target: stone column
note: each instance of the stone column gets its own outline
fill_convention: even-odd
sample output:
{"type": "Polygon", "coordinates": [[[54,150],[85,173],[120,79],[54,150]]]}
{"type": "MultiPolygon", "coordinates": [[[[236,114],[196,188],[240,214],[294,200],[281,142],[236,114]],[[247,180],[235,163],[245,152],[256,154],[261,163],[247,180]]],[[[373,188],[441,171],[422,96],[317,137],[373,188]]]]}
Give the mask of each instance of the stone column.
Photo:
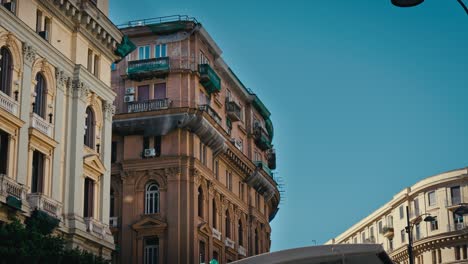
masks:
{"type": "Polygon", "coordinates": [[[31,101],[31,95],[32,91],[31,87],[32,79],[32,65],[34,62],[36,55],[36,51],[33,47],[26,43],[23,43],[23,71],[20,98],[20,119],[26,123],[20,129],[19,133],[18,156],[18,169],[17,182],[22,184],[27,185],[27,168],[28,168],[27,164],[32,161],[28,157],[29,132],[31,101]]]}
{"type": "Polygon", "coordinates": [[[61,166],[62,164],[62,159],[64,159],[65,150],[64,145],[64,133],[65,115],[65,91],[67,91],[69,87],[70,82],[69,81],[70,78],[62,71],[59,69],[55,69],[56,85],[56,91],[54,112],[54,140],[58,143],[53,153],[53,158],[51,193],[51,197],[55,200],[63,203],[62,195],[63,191],[63,182],[61,166]]]}
{"type": "Polygon", "coordinates": [[[69,163],[67,179],[66,180],[67,210],[68,218],[72,227],[83,229],[85,228],[82,217],[83,215],[84,191],[83,162],[83,156],[85,125],[85,121],[86,101],[89,91],[88,87],[78,79],[72,81],[72,96],[69,108],[69,118],[67,126],[69,130],[68,134],[67,147],[68,163],[69,163]],[[81,225],[76,221],[80,219],[81,225]]]}

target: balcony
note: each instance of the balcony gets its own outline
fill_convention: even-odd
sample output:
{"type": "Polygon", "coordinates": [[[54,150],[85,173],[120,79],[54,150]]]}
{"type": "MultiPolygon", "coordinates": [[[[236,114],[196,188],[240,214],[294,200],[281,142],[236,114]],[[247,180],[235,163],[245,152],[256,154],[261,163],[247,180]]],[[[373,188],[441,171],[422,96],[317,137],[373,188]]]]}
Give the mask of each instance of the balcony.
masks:
{"type": "Polygon", "coordinates": [[[19,184],[14,180],[10,178],[4,174],[0,174],[0,196],[5,197],[6,197],[6,203],[11,206],[17,209],[21,209],[22,203],[22,202],[26,197],[26,190],[23,186],[19,184]]]}
{"type": "Polygon", "coordinates": [[[273,170],[276,169],[276,153],[275,149],[271,149],[267,150],[267,153],[268,167],[273,170]]]}
{"type": "Polygon", "coordinates": [[[273,177],[273,173],[272,172],[267,165],[268,164],[266,164],[262,161],[254,161],[254,163],[256,166],[256,167],[260,168],[264,171],[271,177],[273,177]]]}
{"type": "Polygon", "coordinates": [[[213,238],[215,238],[219,240],[220,242],[221,240],[221,232],[214,228],[212,228],[213,238]]]}
{"type": "Polygon", "coordinates": [[[139,81],[146,79],[151,79],[151,78],[164,76],[168,74],[170,67],[169,61],[169,57],[164,57],[160,58],[155,58],[139,60],[131,61],[128,62],[127,75],[129,79],[139,81]]]}
{"type": "Polygon", "coordinates": [[[230,248],[234,249],[235,245],[235,242],[232,240],[228,238],[226,238],[225,241],[225,246],[229,247],[230,248]]]}
{"type": "Polygon", "coordinates": [[[119,221],[118,217],[110,217],[109,220],[109,226],[115,228],[117,228],[119,226],[118,223],[118,219],[119,221]]]}
{"type": "Polygon", "coordinates": [[[463,231],[468,232],[468,223],[463,223],[463,222],[461,223],[454,223],[447,226],[448,228],[446,229],[450,232],[455,231],[463,231]]]}
{"type": "Polygon", "coordinates": [[[33,194],[28,194],[28,201],[32,210],[36,209],[45,212],[51,216],[55,218],[60,219],[61,217],[62,205],[58,202],[49,197],[45,196],[44,194],[38,193],[31,193],[33,194]]]}
{"type": "Polygon", "coordinates": [[[209,94],[214,93],[216,93],[220,92],[221,88],[221,79],[211,67],[209,64],[199,64],[200,82],[205,88],[209,94]]]}
{"type": "Polygon", "coordinates": [[[1,108],[10,113],[16,116],[18,115],[18,103],[12,98],[6,94],[0,91],[0,108],[1,108]]]}
{"type": "Polygon", "coordinates": [[[239,245],[238,250],[239,255],[246,256],[247,254],[246,249],[244,247],[240,246],[239,245]]]}
{"type": "Polygon", "coordinates": [[[230,120],[234,122],[242,120],[241,119],[241,107],[234,101],[227,101],[226,104],[227,115],[230,119],[230,120]]]}
{"type": "Polygon", "coordinates": [[[91,217],[87,217],[89,218],[85,218],[86,231],[91,233],[96,236],[101,237],[101,238],[105,236],[105,227],[103,224],[91,217]]]}
{"type": "Polygon", "coordinates": [[[31,127],[36,129],[46,135],[52,138],[53,132],[53,125],[51,124],[35,113],[31,113],[30,120],[31,124],[30,125],[31,127]]]}
{"type": "Polygon", "coordinates": [[[132,113],[143,112],[165,109],[169,108],[171,101],[167,98],[163,99],[157,99],[145,101],[131,102],[127,104],[128,108],[128,113],[132,113]]]}
{"type": "Polygon", "coordinates": [[[269,136],[267,132],[261,125],[255,123],[253,131],[253,135],[255,142],[255,143],[260,149],[264,151],[271,148],[272,147],[269,136]]]}
{"type": "Polygon", "coordinates": [[[384,228],[383,226],[382,232],[383,236],[389,238],[393,238],[394,234],[394,229],[393,227],[389,227],[385,226],[384,228]]]}
{"type": "Polygon", "coordinates": [[[209,116],[211,116],[215,121],[217,123],[220,125],[221,125],[222,121],[221,117],[217,114],[215,110],[210,107],[211,106],[204,104],[206,105],[199,105],[199,110],[202,111],[207,112],[209,116]]]}

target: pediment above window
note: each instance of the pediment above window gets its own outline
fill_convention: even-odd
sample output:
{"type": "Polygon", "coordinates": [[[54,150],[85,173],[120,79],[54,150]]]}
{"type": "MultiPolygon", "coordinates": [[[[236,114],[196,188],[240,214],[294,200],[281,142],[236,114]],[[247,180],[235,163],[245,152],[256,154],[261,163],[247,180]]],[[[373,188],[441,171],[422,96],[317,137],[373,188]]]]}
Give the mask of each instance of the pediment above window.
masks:
{"type": "Polygon", "coordinates": [[[133,229],[137,232],[143,234],[157,234],[155,235],[162,233],[167,227],[167,223],[164,222],[160,220],[150,216],[144,216],[144,217],[132,225],[132,229],[133,229]]]}

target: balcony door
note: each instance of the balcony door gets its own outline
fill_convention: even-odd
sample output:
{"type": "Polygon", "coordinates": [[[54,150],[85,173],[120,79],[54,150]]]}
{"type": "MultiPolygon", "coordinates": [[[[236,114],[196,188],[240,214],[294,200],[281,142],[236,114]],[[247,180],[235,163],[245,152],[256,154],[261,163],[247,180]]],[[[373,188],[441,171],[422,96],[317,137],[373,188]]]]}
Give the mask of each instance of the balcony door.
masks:
{"type": "Polygon", "coordinates": [[[155,84],[154,89],[154,99],[159,99],[161,100],[166,98],[166,83],[158,83],[160,84],[155,84]]]}
{"type": "Polygon", "coordinates": [[[32,172],[31,193],[42,193],[43,191],[44,171],[44,167],[45,155],[38,151],[33,151],[32,172]]]}
{"type": "Polygon", "coordinates": [[[0,131],[0,174],[7,174],[7,168],[9,141],[9,135],[5,132],[1,130],[0,131]]]}
{"type": "Polygon", "coordinates": [[[143,86],[139,86],[138,89],[138,101],[148,101],[149,99],[149,85],[145,85],[143,86]]]}

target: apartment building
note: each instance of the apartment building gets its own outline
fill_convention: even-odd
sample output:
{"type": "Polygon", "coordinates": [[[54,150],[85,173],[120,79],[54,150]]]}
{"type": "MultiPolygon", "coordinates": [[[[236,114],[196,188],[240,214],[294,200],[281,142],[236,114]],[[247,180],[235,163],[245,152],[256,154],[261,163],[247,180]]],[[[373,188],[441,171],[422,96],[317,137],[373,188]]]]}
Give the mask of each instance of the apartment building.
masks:
{"type": "Polygon", "coordinates": [[[112,138],[112,168],[110,224],[118,249],[115,258],[116,263],[208,263],[212,258],[224,263],[269,251],[271,230],[269,223],[277,212],[280,199],[279,189],[272,172],[276,167],[276,155],[272,145],[273,127],[268,109],[254,93],[245,87],[221,57],[221,50],[201,24],[192,18],[180,16],[134,21],[122,26],[121,30],[137,45],[137,49],[112,69],[112,86],[117,95],[112,138]]]}
{"type": "Polygon", "coordinates": [[[467,247],[468,243],[468,169],[464,168],[447,172],[424,179],[414,185],[403,190],[395,195],[392,200],[335,238],[325,244],[360,244],[373,243],[382,244],[389,255],[395,263],[408,264],[408,235],[406,231],[407,223],[407,206],[411,233],[413,241],[414,263],[420,264],[439,263],[468,263],[467,247]]]}
{"type": "Polygon", "coordinates": [[[108,0],[103,0],[1,0],[0,9],[0,222],[9,222],[14,217],[24,220],[36,209],[60,221],[58,230],[68,238],[73,248],[77,246],[109,259],[114,248],[113,238],[108,226],[109,218],[109,206],[112,114],[114,110],[113,102],[116,94],[111,90],[111,64],[125,54],[121,52],[127,48],[120,45],[123,36],[116,26],[108,19],[108,0]]]}

